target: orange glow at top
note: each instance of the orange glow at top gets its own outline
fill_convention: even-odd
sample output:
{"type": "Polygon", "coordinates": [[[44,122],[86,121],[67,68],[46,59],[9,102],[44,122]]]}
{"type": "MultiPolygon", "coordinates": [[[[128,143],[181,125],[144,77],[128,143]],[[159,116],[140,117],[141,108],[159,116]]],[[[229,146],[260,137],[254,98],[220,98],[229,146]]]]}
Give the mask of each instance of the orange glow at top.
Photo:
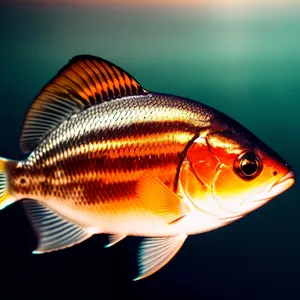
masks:
{"type": "Polygon", "coordinates": [[[71,4],[94,5],[139,5],[141,6],[146,5],[157,6],[161,5],[176,6],[186,6],[191,5],[195,6],[202,5],[216,5],[216,4],[224,6],[235,4],[237,5],[260,4],[271,4],[280,4],[284,5],[293,4],[300,4],[300,0],[18,0],[15,2],[22,3],[50,4],[71,4]]]}

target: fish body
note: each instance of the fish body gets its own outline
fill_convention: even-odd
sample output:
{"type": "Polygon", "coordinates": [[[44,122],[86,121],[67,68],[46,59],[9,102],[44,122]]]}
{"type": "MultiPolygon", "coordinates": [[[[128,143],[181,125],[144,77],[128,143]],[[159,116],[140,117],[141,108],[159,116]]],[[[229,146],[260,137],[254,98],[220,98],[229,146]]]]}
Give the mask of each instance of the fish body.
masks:
{"type": "Polygon", "coordinates": [[[292,186],[295,180],[295,174],[282,158],[241,125],[224,114],[201,103],[181,97],[146,91],[131,75],[109,62],[93,56],[78,56],[72,60],[38,94],[27,114],[21,138],[21,149],[30,155],[23,161],[0,160],[0,208],[26,198],[23,204],[39,238],[39,243],[36,253],[42,253],[65,248],[81,242],[95,234],[103,233],[110,234],[109,247],[129,235],[147,237],[140,247],[140,273],[137,279],[149,276],[166,264],[178,251],[188,235],[201,233],[221,227],[234,221],[264,204],[280,193],[292,186]]]}
{"type": "MultiPolygon", "coordinates": [[[[128,235],[135,235],[162,236],[186,232],[186,228],[174,224],[170,225],[153,213],[140,201],[135,193],[137,183],[145,171],[159,179],[172,191],[177,191],[177,179],[180,167],[185,154],[186,148],[199,133],[208,126],[212,113],[196,103],[179,98],[157,94],[150,94],[140,97],[129,97],[124,99],[107,102],[101,105],[93,106],[88,109],[64,122],[41,143],[31,154],[28,158],[20,162],[9,172],[12,177],[8,180],[17,186],[11,185],[11,194],[20,199],[24,197],[24,193],[30,198],[44,203],[70,220],[99,233],[120,233],[128,235]],[[19,185],[20,177],[27,180],[23,187],[19,185]]],[[[200,226],[197,230],[205,230],[200,226]]]]}

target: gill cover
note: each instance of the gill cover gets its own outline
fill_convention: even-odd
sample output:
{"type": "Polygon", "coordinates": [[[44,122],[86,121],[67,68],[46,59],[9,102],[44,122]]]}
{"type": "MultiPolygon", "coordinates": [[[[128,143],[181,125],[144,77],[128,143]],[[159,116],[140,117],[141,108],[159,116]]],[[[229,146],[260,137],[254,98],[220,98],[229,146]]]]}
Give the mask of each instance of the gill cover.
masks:
{"type": "Polygon", "coordinates": [[[206,201],[208,194],[211,194],[211,184],[215,176],[218,167],[220,163],[213,153],[210,150],[207,144],[205,137],[198,137],[193,143],[187,151],[186,157],[181,166],[179,177],[179,181],[182,192],[184,194],[193,202],[202,201],[206,201]]]}

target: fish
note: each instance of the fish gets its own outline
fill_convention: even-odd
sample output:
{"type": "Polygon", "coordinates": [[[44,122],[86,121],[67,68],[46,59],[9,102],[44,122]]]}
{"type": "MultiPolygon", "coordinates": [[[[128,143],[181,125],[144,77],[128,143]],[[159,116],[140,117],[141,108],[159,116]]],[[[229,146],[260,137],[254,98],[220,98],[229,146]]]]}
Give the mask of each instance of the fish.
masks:
{"type": "Polygon", "coordinates": [[[34,255],[64,249],[83,242],[97,234],[108,234],[107,249],[129,236],[142,237],[138,252],[138,275],[134,280],[145,278],[155,273],[167,264],[182,247],[188,236],[215,230],[236,221],[265,204],[275,197],[292,187],[296,179],[296,173],[288,163],[250,131],[229,116],[201,102],[180,96],[148,91],[129,73],[111,62],[89,54],[72,57],[39,92],[28,109],[21,132],[20,147],[26,158],[20,161],[0,158],[0,210],[20,200],[38,240],[34,255]]]}

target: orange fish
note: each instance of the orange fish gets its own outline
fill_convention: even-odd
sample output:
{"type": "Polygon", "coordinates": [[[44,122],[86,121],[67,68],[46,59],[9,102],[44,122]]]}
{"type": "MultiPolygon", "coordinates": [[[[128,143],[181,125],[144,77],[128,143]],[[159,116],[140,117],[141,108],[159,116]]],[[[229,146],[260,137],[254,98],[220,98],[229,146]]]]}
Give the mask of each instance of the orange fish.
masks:
{"type": "Polygon", "coordinates": [[[145,89],[127,72],[104,59],[87,55],[73,57],[41,91],[34,100],[26,116],[20,142],[22,151],[29,155],[23,162],[0,159],[0,210],[17,201],[25,199],[23,204],[38,237],[38,245],[35,253],[44,253],[69,247],[82,242],[95,234],[110,234],[108,248],[128,236],[144,236],[139,252],[139,274],[136,280],[149,276],[167,264],[180,249],[188,235],[198,234],[219,228],[241,218],[291,187],[295,181],[295,173],[284,160],[244,127],[224,114],[199,102],[177,96],[151,92],[145,89]]]}

